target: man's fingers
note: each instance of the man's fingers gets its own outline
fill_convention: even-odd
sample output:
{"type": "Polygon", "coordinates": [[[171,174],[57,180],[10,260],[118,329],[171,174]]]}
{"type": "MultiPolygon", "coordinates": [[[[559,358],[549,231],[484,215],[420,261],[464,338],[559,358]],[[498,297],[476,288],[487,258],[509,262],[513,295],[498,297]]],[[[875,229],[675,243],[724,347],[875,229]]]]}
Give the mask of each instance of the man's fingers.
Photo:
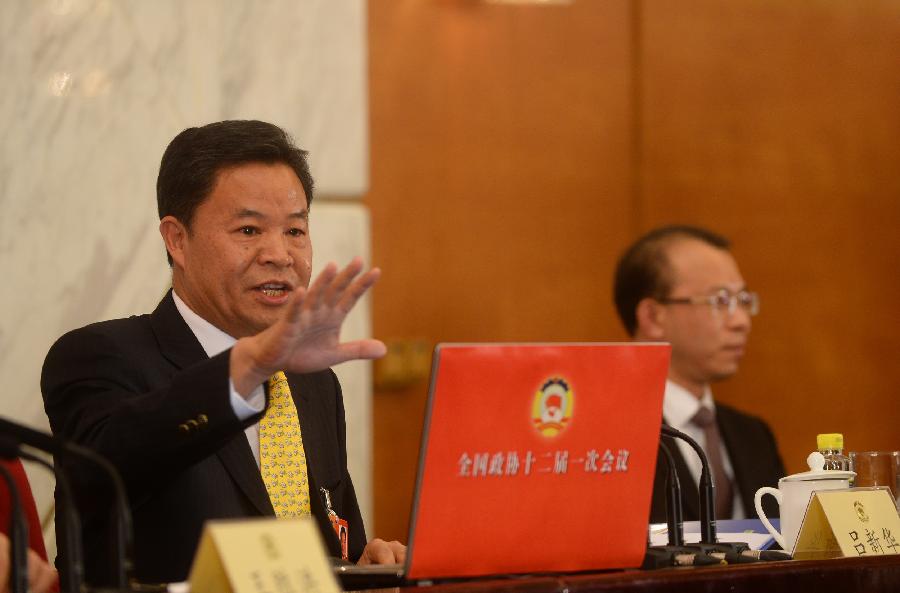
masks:
{"type": "Polygon", "coordinates": [[[360,275],[363,264],[361,258],[355,258],[340,273],[332,262],[326,266],[308,289],[298,287],[287,304],[278,323],[259,334],[258,347],[254,350],[252,369],[254,374],[238,392],[244,394],[247,388],[261,373],[275,368],[300,372],[317,371],[349,360],[381,358],[386,352],[385,344],[377,340],[361,340],[340,344],[340,329],[347,315],[358,300],[379,277],[380,272],[377,268],[360,275]]]}
{"type": "Polygon", "coordinates": [[[342,311],[349,312],[366,291],[377,282],[381,274],[380,268],[373,268],[364,274],[356,278],[352,284],[344,291],[338,306],[342,311]]]}
{"type": "Polygon", "coordinates": [[[327,289],[324,294],[324,301],[329,305],[333,306],[338,303],[342,296],[343,292],[363,268],[363,263],[361,258],[357,256],[336,276],[327,289]]]}
{"type": "Polygon", "coordinates": [[[375,359],[383,357],[387,351],[385,344],[379,340],[373,339],[364,339],[340,344],[338,348],[343,358],[340,362],[362,359],[375,359]]]}
{"type": "Polygon", "coordinates": [[[345,315],[350,311],[359,299],[378,279],[381,273],[378,268],[374,268],[360,275],[363,265],[361,258],[356,257],[338,274],[335,264],[329,263],[312,284],[307,292],[305,303],[306,309],[313,310],[321,306],[336,307],[345,315]]]}
{"type": "Polygon", "coordinates": [[[305,303],[309,309],[317,307],[324,293],[332,282],[337,273],[337,265],[330,261],[321,272],[317,276],[308,289],[305,303]]]}
{"type": "Polygon", "coordinates": [[[43,564],[38,577],[31,586],[32,593],[46,593],[54,589],[56,584],[58,583],[58,573],[56,569],[48,564],[43,564]]]}
{"type": "Polygon", "coordinates": [[[388,544],[391,548],[393,552],[395,559],[395,563],[405,563],[407,547],[398,541],[394,540],[388,544]]]}
{"type": "Polygon", "coordinates": [[[48,593],[58,581],[58,574],[56,569],[43,562],[33,579],[30,582],[30,591],[33,593],[48,593]]]}
{"type": "Polygon", "coordinates": [[[345,362],[355,360],[369,360],[383,357],[387,351],[385,344],[379,340],[371,339],[363,339],[363,340],[341,343],[336,346],[331,354],[330,362],[326,365],[330,367],[345,362]]]}
{"type": "Polygon", "coordinates": [[[299,318],[303,307],[307,300],[308,290],[304,287],[299,287],[294,290],[292,297],[288,303],[283,318],[290,323],[296,322],[299,318]]]}
{"type": "Polygon", "coordinates": [[[371,541],[367,544],[358,564],[389,564],[400,563],[405,560],[406,547],[396,541],[389,542],[376,538],[371,541]]]}
{"type": "Polygon", "coordinates": [[[51,567],[38,556],[34,551],[29,549],[28,554],[28,573],[29,589],[34,593],[46,593],[56,581],[57,577],[56,570],[51,567]]]}
{"type": "Polygon", "coordinates": [[[391,564],[395,562],[395,559],[393,555],[393,551],[382,541],[381,545],[372,548],[370,551],[369,557],[374,564],[391,564]]]}
{"type": "Polygon", "coordinates": [[[9,589],[9,574],[10,568],[8,560],[9,558],[9,542],[7,538],[4,534],[0,533],[0,558],[3,558],[0,561],[0,592],[4,593],[8,593],[9,589]]]}

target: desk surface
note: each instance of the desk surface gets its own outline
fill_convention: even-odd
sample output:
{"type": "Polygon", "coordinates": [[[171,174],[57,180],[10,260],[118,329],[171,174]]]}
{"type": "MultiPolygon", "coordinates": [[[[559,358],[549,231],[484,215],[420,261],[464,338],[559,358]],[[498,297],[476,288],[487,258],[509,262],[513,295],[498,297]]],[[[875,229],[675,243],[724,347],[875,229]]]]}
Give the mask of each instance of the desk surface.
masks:
{"type": "Polygon", "coordinates": [[[600,573],[495,579],[438,584],[427,588],[413,587],[392,590],[404,593],[413,593],[419,590],[429,593],[550,593],[639,592],[648,591],[664,593],[700,592],[713,593],[721,591],[731,593],[755,592],[776,593],[801,593],[805,591],[829,591],[844,593],[863,592],[867,593],[900,591],[900,555],[875,557],[836,559],[820,561],[783,561],[722,567],[667,569],[652,571],[623,571],[600,573]]]}

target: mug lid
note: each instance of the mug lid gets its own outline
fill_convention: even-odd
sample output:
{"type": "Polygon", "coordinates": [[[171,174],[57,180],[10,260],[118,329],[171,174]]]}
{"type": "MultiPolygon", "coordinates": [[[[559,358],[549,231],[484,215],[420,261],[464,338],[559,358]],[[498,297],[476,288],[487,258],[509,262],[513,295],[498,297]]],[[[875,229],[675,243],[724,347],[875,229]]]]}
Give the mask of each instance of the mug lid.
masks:
{"type": "Polygon", "coordinates": [[[856,476],[856,472],[841,470],[814,470],[795,474],[784,477],[782,480],[787,482],[800,481],[827,480],[834,480],[851,479],[856,476]]]}

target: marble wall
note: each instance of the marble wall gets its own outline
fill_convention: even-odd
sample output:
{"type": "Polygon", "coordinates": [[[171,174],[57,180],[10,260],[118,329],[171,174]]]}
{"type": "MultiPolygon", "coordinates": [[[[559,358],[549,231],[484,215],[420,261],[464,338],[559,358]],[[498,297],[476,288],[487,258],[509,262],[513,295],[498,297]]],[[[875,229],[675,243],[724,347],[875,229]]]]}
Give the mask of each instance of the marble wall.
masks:
{"type": "MultiPolygon", "coordinates": [[[[151,310],[169,285],[169,271],[157,229],[155,182],[159,160],[168,141],[183,128],[221,119],[250,118],[267,120],[285,127],[309,153],[318,191],[310,219],[318,269],[329,260],[345,262],[358,253],[368,257],[369,227],[367,212],[356,200],[368,185],[365,0],[190,0],[5,0],[0,8],[0,132],[0,268],[6,278],[0,297],[0,414],[40,428],[47,426],[39,391],[40,366],[48,348],[61,333],[87,323],[151,310]]],[[[350,462],[366,519],[371,516],[370,367],[365,362],[339,366],[347,401],[350,462]]],[[[362,303],[350,319],[344,337],[353,338],[369,335],[369,303],[362,303]]],[[[52,486],[46,476],[29,468],[40,508],[50,512],[52,486]]]]}

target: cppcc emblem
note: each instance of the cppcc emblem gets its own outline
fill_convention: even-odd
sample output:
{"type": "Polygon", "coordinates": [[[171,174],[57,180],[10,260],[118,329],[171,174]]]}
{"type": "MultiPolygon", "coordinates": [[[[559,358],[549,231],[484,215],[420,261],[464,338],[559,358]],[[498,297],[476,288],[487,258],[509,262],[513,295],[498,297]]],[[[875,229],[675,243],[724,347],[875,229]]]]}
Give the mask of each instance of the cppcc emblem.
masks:
{"type": "Polygon", "coordinates": [[[563,378],[554,377],[547,380],[536,393],[533,401],[532,412],[532,419],[535,427],[544,437],[555,437],[566,427],[572,416],[574,396],[568,384],[563,378]]]}

